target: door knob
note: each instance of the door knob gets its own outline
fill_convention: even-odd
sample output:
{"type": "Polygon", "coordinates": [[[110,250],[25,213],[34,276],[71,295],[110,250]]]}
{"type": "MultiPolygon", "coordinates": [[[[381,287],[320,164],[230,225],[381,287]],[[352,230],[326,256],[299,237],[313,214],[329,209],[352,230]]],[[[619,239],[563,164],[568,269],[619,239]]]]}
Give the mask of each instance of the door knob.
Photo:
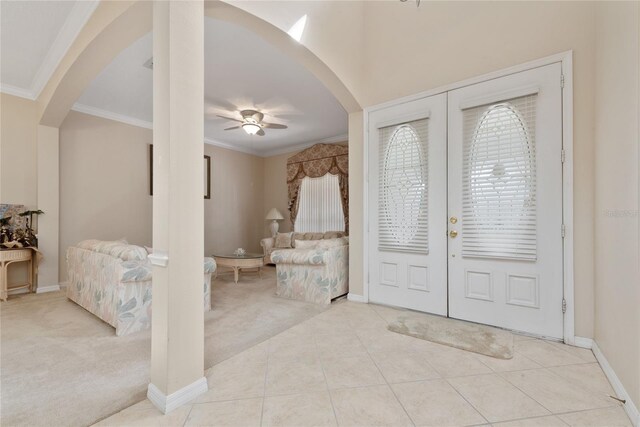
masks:
{"type": "Polygon", "coordinates": [[[452,238],[453,238],[457,237],[458,233],[456,230],[452,230],[449,232],[449,236],[452,238]]]}
{"type": "Polygon", "coordinates": [[[452,224],[456,224],[458,220],[457,217],[453,216],[451,217],[450,218],[450,223],[452,224]]]}

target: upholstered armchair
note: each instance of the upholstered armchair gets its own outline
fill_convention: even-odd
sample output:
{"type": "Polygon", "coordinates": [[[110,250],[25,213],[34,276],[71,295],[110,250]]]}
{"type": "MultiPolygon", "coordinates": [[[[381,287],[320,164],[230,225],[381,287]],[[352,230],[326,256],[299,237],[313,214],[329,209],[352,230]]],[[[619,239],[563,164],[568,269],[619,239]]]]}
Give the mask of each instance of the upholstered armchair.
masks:
{"type": "Polygon", "coordinates": [[[277,283],[276,296],[323,304],[330,304],[332,299],[348,293],[349,257],[349,244],[345,245],[325,248],[305,249],[294,249],[274,250],[271,254],[271,260],[277,265],[277,283]]]}
{"type": "Polygon", "coordinates": [[[313,232],[303,233],[296,232],[290,233],[278,233],[281,234],[291,234],[290,243],[291,241],[291,247],[285,248],[276,248],[275,242],[275,238],[265,238],[261,240],[260,244],[263,249],[264,255],[264,264],[274,264],[271,258],[272,252],[277,249],[288,249],[295,248],[295,240],[320,240],[333,239],[345,236],[347,234],[342,231],[329,231],[322,233],[311,233],[313,232]]]}

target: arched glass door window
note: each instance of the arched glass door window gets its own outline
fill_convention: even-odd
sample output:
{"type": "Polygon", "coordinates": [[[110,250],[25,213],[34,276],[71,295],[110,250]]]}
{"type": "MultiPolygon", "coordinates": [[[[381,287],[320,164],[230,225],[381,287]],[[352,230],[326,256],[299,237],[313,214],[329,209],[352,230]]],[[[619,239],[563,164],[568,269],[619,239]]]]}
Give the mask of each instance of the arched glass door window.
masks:
{"type": "Polygon", "coordinates": [[[536,169],[535,146],[535,102],[537,95],[531,95],[506,102],[473,108],[465,111],[464,136],[465,144],[463,172],[463,256],[501,258],[536,259],[536,169]]]}
{"type": "Polygon", "coordinates": [[[380,150],[379,240],[379,245],[381,249],[428,253],[428,181],[427,118],[403,124],[380,128],[380,150]]]}

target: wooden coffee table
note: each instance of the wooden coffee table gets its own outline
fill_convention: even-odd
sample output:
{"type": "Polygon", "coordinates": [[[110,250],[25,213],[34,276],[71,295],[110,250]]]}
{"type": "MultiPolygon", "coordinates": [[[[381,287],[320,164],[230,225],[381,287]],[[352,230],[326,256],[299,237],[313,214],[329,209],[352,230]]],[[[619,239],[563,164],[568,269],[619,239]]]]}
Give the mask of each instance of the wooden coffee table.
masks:
{"type": "Polygon", "coordinates": [[[218,267],[228,267],[234,270],[234,280],[237,285],[238,282],[240,270],[252,269],[256,269],[262,279],[261,273],[264,262],[264,254],[246,253],[244,255],[224,254],[214,254],[213,257],[215,260],[218,267]]]}

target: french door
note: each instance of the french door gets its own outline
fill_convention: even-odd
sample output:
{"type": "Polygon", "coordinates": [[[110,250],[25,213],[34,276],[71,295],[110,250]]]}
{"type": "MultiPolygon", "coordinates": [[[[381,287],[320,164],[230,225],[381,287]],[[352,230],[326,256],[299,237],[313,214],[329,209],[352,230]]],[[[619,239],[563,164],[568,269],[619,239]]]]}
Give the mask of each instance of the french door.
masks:
{"type": "Polygon", "coordinates": [[[561,67],[559,63],[546,66],[473,85],[449,92],[448,161],[449,313],[452,317],[550,337],[563,338],[562,201],[562,174],[561,67]]]}
{"type": "Polygon", "coordinates": [[[370,256],[370,282],[369,299],[374,302],[404,307],[442,315],[447,315],[447,238],[442,225],[446,223],[446,113],[446,93],[374,112],[369,116],[369,171],[370,211],[369,226],[371,243],[370,256]]]}
{"type": "Polygon", "coordinates": [[[558,63],[468,86],[442,94],[378,110],[369,114],[369,272],[369,297],[371,301],[413,309],[550,337],[563,338],[562,163],[561,67],[558,63]]]}

